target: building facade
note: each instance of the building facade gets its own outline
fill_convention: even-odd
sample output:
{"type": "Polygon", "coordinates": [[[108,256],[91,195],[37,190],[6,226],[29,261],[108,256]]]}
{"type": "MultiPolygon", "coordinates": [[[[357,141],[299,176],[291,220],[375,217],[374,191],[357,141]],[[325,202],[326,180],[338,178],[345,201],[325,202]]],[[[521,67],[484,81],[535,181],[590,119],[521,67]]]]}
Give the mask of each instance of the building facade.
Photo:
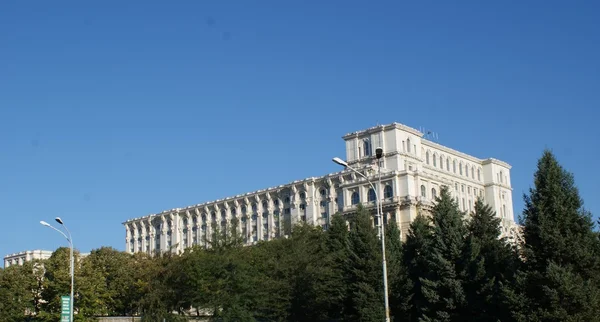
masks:
{"type": "Polygon", "coordinates": [[[46,250],[28,250],[30,251],[25,251],[17,253],[6,255],[4,258],[4,268],[7,268],[13,265],[22,265],[26,262],[36,260],[44,260],[50,258],[53,252],[46,250]]]}
{"type": "Polygon", "coordinates": [[[332,214],[339,213],[348,214],[354,212],[359,203],[375,212],[375,202],[380,195],[385,223],[392,219],[399,225],[403,238],[408,232],[409,226],[419,213],[427,214],[432,208],[442,186],[447,185],[462,211],[470,212],[479,196],[494,209],[502,224],[503,235],[513,238],[517,227],[514,221],[510,173],[511,165],[493,158],[480,159],[441,145],[425,138],[420,131],[398,123],[393,123],[343,135],[346,146],[346,163],[369,178],[378,191],[373,190],[368,181],[348,169],[318,177],[312,177],[282,185],[187,207],[173,209],[126,221],[126,252],[179,252],[194,245],[206,245],[214,229],[228,229],[234,220],[240,224],[236,227],[248,244],[280,237],[290,232],[288,228],[302,221],[327,228],[332,214]],[[383,148],[383,156],[378,161],[375,156],[376,147],[383,148]],[[381,186],[377,185],[379,172],[381,177],[381,186]]]}

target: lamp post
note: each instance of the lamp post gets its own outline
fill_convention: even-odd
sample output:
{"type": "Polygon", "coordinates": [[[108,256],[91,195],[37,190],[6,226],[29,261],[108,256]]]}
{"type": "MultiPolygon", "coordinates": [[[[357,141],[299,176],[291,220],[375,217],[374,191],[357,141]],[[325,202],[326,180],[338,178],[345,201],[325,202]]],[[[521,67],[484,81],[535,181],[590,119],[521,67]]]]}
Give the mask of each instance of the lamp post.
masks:
{"type": "Polygon", "coordinates": [[[56,217],[55,220],[58,223],[67,231],[67,234],[44,221],[39,221],[42,225],[53,229],[58,232],[66,238],[69,243],[70,249],[70,275],[71,279],[70,288],[70,299],[69,306],[70,322],[73,322],[73,313],[74,291],[74,264],[73,247],[73,243],[70,231],[68,229],[60,217],[56,217]]]}
{"type": "MultiPolygon", "coordinates": [[[[385,315],[385,321],[390,322],[389,309],[388,289],[387,274],[386,256],[385,243],[385,233],[383,225],[382,210],[382,206],[379,197],[379,192],[374,186],[367,176],[348,165],[348,163],[337,157],[331,159],[336,163],[346,168],[351,170],[362,177],[366,179],[368,183],[375,192],[376,205],[377,211],[378,225],[380,236],[382,252],[382,265],[383,275],[384,293],[385,315]]],[[[378,161],[378,173],[379,177],[378,182],[378,187],[381,187],[381,168],[379,163],[379,159],[381,159],[383,152],[382,148],[378,147],[376,150],[376,157],[378,161]]]]}

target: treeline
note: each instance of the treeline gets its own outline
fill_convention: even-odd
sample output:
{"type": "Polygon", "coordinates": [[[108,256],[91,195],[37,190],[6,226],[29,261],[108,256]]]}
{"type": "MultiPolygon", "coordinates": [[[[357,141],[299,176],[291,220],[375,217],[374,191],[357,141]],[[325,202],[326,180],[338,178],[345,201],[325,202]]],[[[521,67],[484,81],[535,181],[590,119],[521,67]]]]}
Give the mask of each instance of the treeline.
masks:
{"type": "MultiPolygon", "coordinates": [[[[399,228],[393,222],[386,226],[386,249],[390,305],[393,321],[600,321],[600,240],[590,215],[584,208],[572,175],[560,166],[552,154],[546,150],[538,163],[533,186],[525,197],[522,238],[515,244],[502,239],[500,221],[488,206],[479,200],[470,214],[462,213],[447,189],[443,188],[430,216],[418,216],[411,225],[409,233],[401,243],[399,228]]],[[[290,237],[261,243],[251,247],[243,247],[241,238],[232,232],[215,235],[210,249],[193,248],[180,255],[147,256],[143,254],[129,255],[107,247],[95,250],[87,257],[77,261],[75,306],[76,320],[83,321],[98,316],[142,316],[147,321],[180,321],[192,316],[208,316],[217,321],[383,321],[384,315],[381,251],[379,239],[370,214],[360,207],[352,217],[333,216],[329,231],[306,225],[296,226],[290,237]]],[[[32,321],[58,321],[61,295],[69,294],[68,249],[61,248],[43,263],[43,270],[34,262],[0,271],[0,321],[23,321],[25,311],[32,321]]]]}

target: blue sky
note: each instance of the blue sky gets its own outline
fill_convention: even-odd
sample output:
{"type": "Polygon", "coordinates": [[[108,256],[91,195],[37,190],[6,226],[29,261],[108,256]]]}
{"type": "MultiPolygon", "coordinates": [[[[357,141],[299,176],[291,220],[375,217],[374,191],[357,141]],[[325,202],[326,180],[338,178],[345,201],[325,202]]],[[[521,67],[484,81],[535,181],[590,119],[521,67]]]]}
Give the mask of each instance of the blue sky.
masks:
{"type": "Polygon", "coordinates": [[[195,204],[339,170],[330,157],[345,155],[342,134],[393,121],[438,132],[440,143],[482,158],[494,157],[511,163],[515,214],[523,210],[522,194],[530,187],[537,159],[545,148],[551,148],[564,166],[573,172],[588,209],[600,215],[598,192],[600,149],[596,109],[600,102],[600,43],[599,4],[589,1],[266,1],[4,1],[0,8],[0,201],[3,221],[0,248],[1,255],[29,249],[53,249],[65,244],[58,234],[38,224],[60,215],[70,227],[76,246],[84,252],[105,245],[125,249],[123,221],[168,209],[195,204]]]}

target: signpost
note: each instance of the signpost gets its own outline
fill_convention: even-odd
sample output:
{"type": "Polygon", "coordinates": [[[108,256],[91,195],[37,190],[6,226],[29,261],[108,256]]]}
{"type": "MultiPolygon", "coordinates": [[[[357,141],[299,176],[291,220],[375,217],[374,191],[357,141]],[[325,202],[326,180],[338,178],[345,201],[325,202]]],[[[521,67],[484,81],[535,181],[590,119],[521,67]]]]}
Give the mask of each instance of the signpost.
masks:
{"type": "Polygon", "coordinates": [[[60,322],[73,322],[71,321],[70,320],[70,296],[61,296],[61,317],[60,322]]]}

